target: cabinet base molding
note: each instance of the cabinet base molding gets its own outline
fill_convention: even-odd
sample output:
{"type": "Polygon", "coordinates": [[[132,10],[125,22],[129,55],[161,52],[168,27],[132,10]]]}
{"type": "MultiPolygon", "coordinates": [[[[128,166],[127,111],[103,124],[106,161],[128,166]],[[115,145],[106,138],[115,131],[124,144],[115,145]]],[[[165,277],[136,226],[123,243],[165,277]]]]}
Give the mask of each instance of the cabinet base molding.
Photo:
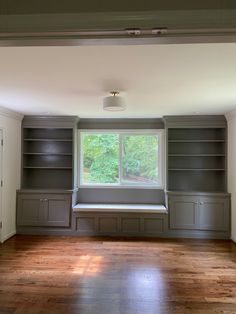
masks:
{"type": "Polygon", "coordinates": [[[20,235],[35,235],[58,236],[64,236],[87,237],[107,236],[112,237],[130,237],[141,238],[145,237],[150,238],[178,238],[201,239],[217,239],[228,240],[232,239],[236,243],[236,241],[230,237],[230,234],[226,233],[221,233],[213,232],[209,233],[200,231],[196,233],[189,232],[177,233],[173,232],[155,233],[151,234],[141,233],[108,233],[110,232],[105,233],[83,232],[78,233],[73,230],[62,230],[46,229],[46,230],[39,228],[40,229],[30,228],[19,228],[16,233],[20,235]]]}

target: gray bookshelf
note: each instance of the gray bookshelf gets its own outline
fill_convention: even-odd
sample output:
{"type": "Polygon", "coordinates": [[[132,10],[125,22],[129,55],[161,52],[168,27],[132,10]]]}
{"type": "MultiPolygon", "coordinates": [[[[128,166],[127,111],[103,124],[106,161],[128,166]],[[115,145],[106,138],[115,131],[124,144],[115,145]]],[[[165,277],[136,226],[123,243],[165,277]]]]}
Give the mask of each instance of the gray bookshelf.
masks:
{"type": "Polygon", "coordinates": [[[202,236],[203,234],[207,237],[229,237],[230,225],[230,196],[227,192],[227,124],[224,116],[166,116],[164,119],[166,128],[167,172],[167,196],[169,211],[169,232],[174,236],[202,236]]]}
{"type": "Polygon", "coordinates": [[[77,128],[78,118],[74,116],[25,116],[23,120],[22,129],[22,172],[21,188],[17,194],[17,229],[18,233],[27,233],[32,226],[37,234],[40,230],[43,233],[50,228],[57,229],[63,228],[69,230],[71,226],[71,215],[72,206],[77,198],[77,164],[76,159],[77,147],[77,128]]]}
{"type": "Polygon", "coordinates": [[[23,169],[22,188],[55,188],[73,189],[73,128],[41,128],[23,127],[23,169]]]}
{"type": "Polygon", "coordinates": [[[217,127],[208,128],[204,127],[200,128],[176,128],[168,128],[168,180],[168,189],[176,191],[193,191],[224,192],[226,189],[226,166],[225,155],[226,151],[225,144],[225,127],[215,128],[217,127]]]}

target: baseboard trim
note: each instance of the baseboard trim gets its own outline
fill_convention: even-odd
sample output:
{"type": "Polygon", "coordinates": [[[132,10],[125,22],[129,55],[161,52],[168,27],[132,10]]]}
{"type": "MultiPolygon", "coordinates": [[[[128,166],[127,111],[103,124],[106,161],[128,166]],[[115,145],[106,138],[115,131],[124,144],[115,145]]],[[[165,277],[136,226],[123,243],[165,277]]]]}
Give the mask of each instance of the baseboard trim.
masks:
{"type": "Polygon", "coordinates": [[[231,235],[231,239],[235,244],[236,242],[236,237],[232,236],[231,235]]]}
{"type": "MultiPolygon", "coordinates": [[[[120,232],[113,233],[111,232],[107,232],[85,231],[67,230],[40,229],[26,228],[17,229],[17,234],[22,235],[36,235],[63,236],[92,237],[106,236],[111,237],[123,237],[146,238],[169,238],[176,239],[180,238],[193,239],[214,239],[231,240],[230,235],[226,232],[219,233],[215,232],[209,232],[211,233],[204,232],[200,232],[196,233],[186,232],[181,234],[170,232],[148,233],[141,232],[137,232],[133,233],[129,232],[124,233],[120,232]]],[[[236,242],[233,238],[232,241],[236,242]]]]}
{"type": "Polygon", "coordinates": [[[1,243],[3,243],[10,238],[16,234],[16,231],[14,231],[4,236],[3,237],[1,240],[1,243]]]}

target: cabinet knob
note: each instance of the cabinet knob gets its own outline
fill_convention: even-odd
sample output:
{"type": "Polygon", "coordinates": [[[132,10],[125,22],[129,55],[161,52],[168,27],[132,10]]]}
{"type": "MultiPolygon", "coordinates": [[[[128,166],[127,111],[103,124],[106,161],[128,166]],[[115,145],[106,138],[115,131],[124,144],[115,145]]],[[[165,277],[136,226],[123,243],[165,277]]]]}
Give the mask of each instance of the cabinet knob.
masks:
{"type": "Polygon", "coordinates": [[[48,201],[48,199],[44,199],[44,201],[48,201]]]}

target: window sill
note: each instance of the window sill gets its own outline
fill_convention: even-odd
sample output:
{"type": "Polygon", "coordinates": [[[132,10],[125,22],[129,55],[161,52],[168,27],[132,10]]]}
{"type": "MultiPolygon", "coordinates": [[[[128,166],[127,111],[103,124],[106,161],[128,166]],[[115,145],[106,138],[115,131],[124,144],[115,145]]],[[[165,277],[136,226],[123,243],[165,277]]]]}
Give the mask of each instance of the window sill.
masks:
{"type": "Polygon", "coordinates": [[[123,186],[117,185],[81,185],[80,184],[79,189],[108,189],[106,188],[111,189],[149,189],[162,190],[165,188],[162,186],[154,186],[156,185],[150,186],[146,186],[128,185],[121,185],[123,186]]]}

